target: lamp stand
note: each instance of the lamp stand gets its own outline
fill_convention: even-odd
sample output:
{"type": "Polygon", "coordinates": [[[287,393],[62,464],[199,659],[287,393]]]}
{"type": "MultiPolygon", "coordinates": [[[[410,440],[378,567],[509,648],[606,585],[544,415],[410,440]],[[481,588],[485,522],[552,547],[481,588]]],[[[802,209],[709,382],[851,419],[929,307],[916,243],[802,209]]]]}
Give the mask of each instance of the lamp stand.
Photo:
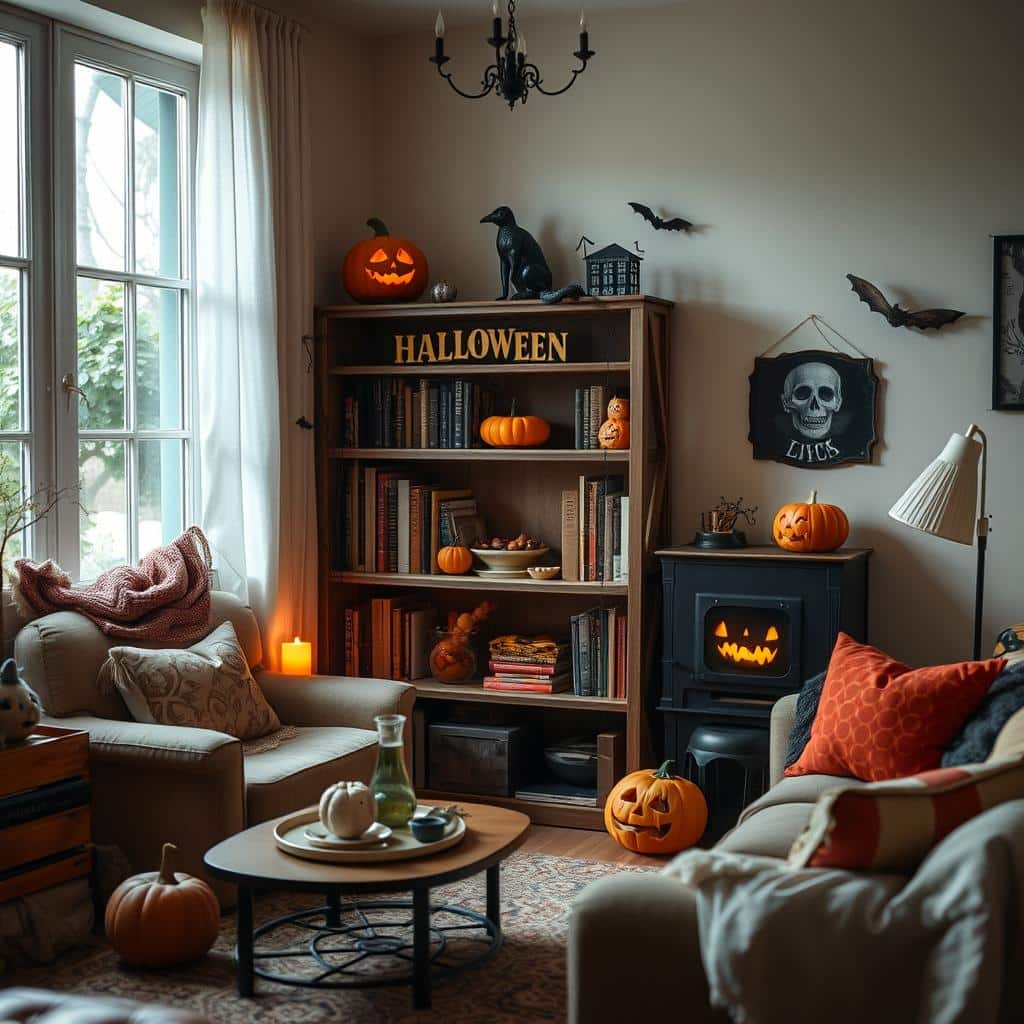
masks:
{"type": "Polygon", "coordinates": [[[989,516],[986,511],[987,467],[987,437],[983,431],[972,423],[967,432],[968,438],[973,433],[980,438],[982,446],[980,488],[980,510],[977,522],[977,545],[978,549],[976,579],[973,659],[980,661],[984,602],[984,581],[987,541],[990,527],[989,516]]]}

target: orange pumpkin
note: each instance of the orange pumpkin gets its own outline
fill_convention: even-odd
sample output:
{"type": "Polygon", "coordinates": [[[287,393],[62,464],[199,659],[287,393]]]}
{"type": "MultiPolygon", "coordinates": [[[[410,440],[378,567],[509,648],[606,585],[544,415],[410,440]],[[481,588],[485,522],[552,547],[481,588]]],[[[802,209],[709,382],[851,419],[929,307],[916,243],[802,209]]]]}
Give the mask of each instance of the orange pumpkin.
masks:
{"type": "Polygon", "coordinates": [[[198,959],[210,949],[218,934],[220,922],[219,904],[210,886],[201,879],[173,870],[178,851],[174,845],[168,843],[163,845],[160,870],[134,876],[121,883],[111,896],[105,911],[105,927],[108,939],[115,950],[126,963],[139,966],[162,967],[185,963],[198,959]]]}
{"type": "Polygon", "coordinates": [[[515,416],[515,402],[513,401],[510,416],[492,416],[485,419],[480,425],[480,437],[487,445],[500,448],[519,447],[540,447],[550,438],[550,426],[544,419],[534,416],[515,416]]]}
{"type": "Polygon", "coordinates": [[[776,544],[784,549],[797,552],[828,552],[841,547],[849,535],[849,522],[842,509],[834,505],[817,502],[817,491],[812,491],[807,501],[787,504],[780,508],[773,521],[772,535],[776,544]]]}
{"type": "Polygon", "coordinates": [[[414,302],[424,291],[428,282],[429,271],[427,261],[422,251],[409,240],[391,236],[383,222],[375,217],[366,222],[375,232],[373,237],[359,242],[349,251],[345,259],[342,274],[343,282],[352,299],[359,303],[414,302]]]}
{"type": "Polygon", "coordinates": [[[675,761],[668,760],[657,770],[640,770],[627,775],[612,788],[605,805],[604,820],[606,831],[624,847],[635,852],[650,854],[669,854],[688,848],[699,840],[707,825],[708,809],[703,793],[695,784],[675,775],[675,761]]]}
{"type": "Polygon", "coordinates": [[[598,435],[599,448],[613,450],[628,449],[630,444],[629,408],[629,400],[615,396],[609,402],[607,408],[608,419],[601,425],[598,435]]]}
{"type": "Polygon", "coordinates": [[[437,555],[438,565],[445,574],[458,575],[467,573],[473,564],[473,557],[469,549],[463,546],[452,545],[440,548],[437,555]]]}

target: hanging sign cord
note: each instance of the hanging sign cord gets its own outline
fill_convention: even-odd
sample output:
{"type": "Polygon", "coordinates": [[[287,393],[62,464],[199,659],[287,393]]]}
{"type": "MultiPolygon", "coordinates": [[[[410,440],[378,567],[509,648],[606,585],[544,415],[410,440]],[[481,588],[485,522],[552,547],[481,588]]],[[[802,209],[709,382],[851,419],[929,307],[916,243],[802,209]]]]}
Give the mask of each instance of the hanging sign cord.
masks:
{"type": "Polygon", "coordinates": [[[826,344],[835,351],[841,354],[845,354],[826,334],[823,328],[825,328],[844,343],[847,347],[863,358],[869,358],[865,353],[829,323],[817,314],[813,313],[807,316],[758,355],[757,359],[766,356],[772,351],[777,348],[810,321],[826,344]]]}

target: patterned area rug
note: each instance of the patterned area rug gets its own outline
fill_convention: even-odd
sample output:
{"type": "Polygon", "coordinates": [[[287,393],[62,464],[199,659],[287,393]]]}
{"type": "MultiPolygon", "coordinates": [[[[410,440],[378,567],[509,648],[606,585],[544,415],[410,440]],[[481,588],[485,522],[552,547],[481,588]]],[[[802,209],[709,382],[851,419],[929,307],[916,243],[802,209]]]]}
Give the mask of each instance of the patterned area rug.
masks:
{"type": "MultiPolygon", "coordinates": [[[[207,1016],[211,1021],[304,1024],[350,1024],[454,1022],[461,1024],[505,1024],[564,1020],[565,1014],[565,952],[569,910],[575,895],[592,880],[619,872],[653,870],[519,852],[503,864],[501,888],[504,943],[495,957],[484,964],[434,979],[432,1011],[413,1012],[410,986],[325,991],[292,988],[257,979],[255,999],[238,999],[232,950],[235,940],[234,915],[225,918],[217,943],[204,961],[184,969],[157,972],[124,968],[103,940],[63,957],[57,964],[20,971],[9,983],[50,989],[116,996],[186,1008],[207,1016]]],[[[482,875],[432,891],[432,902],[453,904],[484,912],[484,879],[482,875]]],[[[256,924],[311,907],[315,898],[298,894],[270,894],[257,900],[256,924]]],[[[272,941],[275,950],[295,946],[295,936],[276,932],[272,941]]],[[[277,971],[285,969],[286,959],[263,962],[277,971]]]]}

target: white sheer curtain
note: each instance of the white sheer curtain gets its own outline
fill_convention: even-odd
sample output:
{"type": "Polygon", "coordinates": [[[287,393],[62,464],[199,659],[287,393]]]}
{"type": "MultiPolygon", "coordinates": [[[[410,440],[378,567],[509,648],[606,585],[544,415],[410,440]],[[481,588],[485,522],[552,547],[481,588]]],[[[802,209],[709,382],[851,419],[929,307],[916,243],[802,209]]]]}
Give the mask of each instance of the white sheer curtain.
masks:
{"type": "Polygon", "coordinates": [[[301,79],[302,28],[295,23],[241,0],[206,0],[200,89],[196,200],[198,352],[198,382],[202,524],[214,548],[221,586],[249,599],[262,625],[265,665],[278,667],[281,641],[297,634],[315,643],[317,616],[315,488],[312,432],[294,426],[301,414],[312,415],[312,376],[307,372],[302,337],[311,333],[312,305],[308,149],[301,79]]]}

